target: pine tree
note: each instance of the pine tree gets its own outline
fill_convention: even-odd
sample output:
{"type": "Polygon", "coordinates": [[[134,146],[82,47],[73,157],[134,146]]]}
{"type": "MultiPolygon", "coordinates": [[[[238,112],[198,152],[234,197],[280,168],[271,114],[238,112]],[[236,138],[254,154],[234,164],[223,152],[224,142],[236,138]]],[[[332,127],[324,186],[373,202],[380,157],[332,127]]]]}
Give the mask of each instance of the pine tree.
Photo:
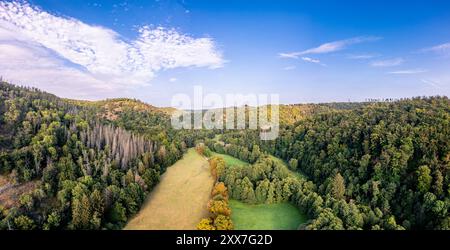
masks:
{"type": "Polygon", "coordinates": [[[437,196],[438,196],[442,195],[443,191],[443,185],[444,179],[441,172],[438,170],[436,170],[434,175],[435,177],[434,185],[433,188],[437,196]]]}
{"type": "Polygon", "coordinates": [[[345,182],[343,178],[340,174],[341,173],[337,173],[334,178],[332,184],[332,194],[334,198],[339,199],[343,199],[345,194],[345,182]]]}
{"type": "Polygon", "coordinates": [[[289,162],[289,166],[291,170],[296,171],[298,166],[298,160],[296,159],[291,159],[289,162]]]}
{"type": "Polygon", "coordinates": [[[267,193],[266,205],[267,204],[273,204],[275,201],[275,188],[273,183],[270,183],[267,193]]]}
{"type": "Polygon", "coordinates": [[[95,213],[96,213],[99,215],[103,215],[104,209],[104,200],[99,190],[98,191],[97,189],[93,191],[90,196],[90,203],[92,208],[92,212],[95,213]]]}
{"type": "Polygon", "coordinates": [[[416,172],[417,174],[417,179],[418,185],[417,183],[417,188],[420,192],[424,193],[428,192],[428,191],[430,188],[432,180],[430,173],[431,172],[428,166],[420,166],[416,172]]]}

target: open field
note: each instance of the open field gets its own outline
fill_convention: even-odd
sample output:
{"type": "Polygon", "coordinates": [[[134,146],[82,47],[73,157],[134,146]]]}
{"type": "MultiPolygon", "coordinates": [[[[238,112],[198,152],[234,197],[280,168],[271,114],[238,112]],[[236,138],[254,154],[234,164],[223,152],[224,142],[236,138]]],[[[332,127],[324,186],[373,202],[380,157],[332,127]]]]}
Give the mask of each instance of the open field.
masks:
{"type": "Polygon", "coordinates": [[[236,230],[294,230],[307,221],[307,217],[301,213],[296,207],[289,203],[250,205],[234,200],[230,200],[230,204],[232,211],[231,217],[236,230]]]}
{"type": "Polygon", "coordinates": [[[248,163],[243,161],[232,156],[224,154],[220,154],[218,153],[212,152],[212,156],[219,156],[223,158],[227,166],[247,166],[250,164],[248,163]]]}
{"type": "MultiPolygon", "coordinates": [[[[299,225],[305,223],[307,219],[306,215],[301,214],[297,207],[287,202],[276,204],[263,204],[251,205],[235,200],[230,200],[230,205],[232,212],[231,218],[232,218],[236,230],[288,230],[297,229],[299,225]]],[[[223,157],[228,167],[229,166],[251,166],[250,164],[231,156],[224,154],[220,154],[213,152],[213,156],[219,156],[223,157]]],[[[293,177],[302,179],[303,178],[307,178],[299,172],[290,170],[287,165],[283,160],[270,154],[270,158],[279,164],[282,164],[289,172],[293,177]]]]}
{"type": "Polygon", "coordinates": [[[210,197],[210,193],[215,179],[211,176],[207,160],[201,156],[193,149],[189,149],[183,158],[167,169],[166,173],[161,177],[161,181],[151,193],[138,214],[128,222],[124,230],[184,230],[195,229],[197,224],[203,218],[208,216],[206,205],[210,197]]]}

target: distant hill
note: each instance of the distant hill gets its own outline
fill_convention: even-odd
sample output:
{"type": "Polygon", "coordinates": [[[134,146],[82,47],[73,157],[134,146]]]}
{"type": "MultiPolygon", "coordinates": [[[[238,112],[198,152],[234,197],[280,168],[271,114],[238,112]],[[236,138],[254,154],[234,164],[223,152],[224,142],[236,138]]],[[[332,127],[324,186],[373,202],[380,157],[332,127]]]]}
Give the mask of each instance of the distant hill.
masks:
{"type": "Polygon", "coordinates": [[[116,120],[114,119],[117,118],[117,114],[125,111],[130,110],[141,112],[152,112],[170,115],[176,111],[176,108],[166,107],[156,107],[136,99],[122,98],[117,98],[115,99],[110,99],[98,101],[89,101],[67,100],[67,101],[78,105],[87,106],[95,106],[101,108],[105,113],[105,118],[112,120],[116,120]]]}

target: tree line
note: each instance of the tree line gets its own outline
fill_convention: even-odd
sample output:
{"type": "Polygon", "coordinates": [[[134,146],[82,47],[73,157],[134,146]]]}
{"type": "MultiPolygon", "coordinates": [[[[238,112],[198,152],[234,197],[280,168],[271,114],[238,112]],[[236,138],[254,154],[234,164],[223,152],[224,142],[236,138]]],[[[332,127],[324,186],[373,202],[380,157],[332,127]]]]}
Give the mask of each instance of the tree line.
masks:
{"type": "MultiPolygon", "coordinates": [[[[210,214],[210,216],[201,220],[197,226],[197,230],[231,230],[234,228],[233,223],[231,219],[231,209],[229,205],[229,196],[228,189],[223,182],[218,182],[219,177],[225,169],[225,162],[222,157],[216,157],[209,158],[209,164],[211,173],[216,180],[216,182],[211,193],[211,198],[207,204],[207,208],[210,214]]],[[[205,147],[203,144],[199,144],[196,148],[199,153],[205,156],[205,147]]]]}

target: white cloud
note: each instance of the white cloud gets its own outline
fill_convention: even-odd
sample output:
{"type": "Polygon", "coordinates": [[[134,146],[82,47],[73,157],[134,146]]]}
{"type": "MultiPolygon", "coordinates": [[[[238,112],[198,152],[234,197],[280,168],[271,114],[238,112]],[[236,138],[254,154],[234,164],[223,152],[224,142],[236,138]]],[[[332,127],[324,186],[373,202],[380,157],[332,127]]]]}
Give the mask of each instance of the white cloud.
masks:
{"type": "Polygon", "coordinates": [[[286,71],[291,70],[297,69],[296,68],[296,66],[286,66],[288,67],[284,67],[283,70],[288,70],[286,71]]]}
{"type": "Polygon", "coordinates": [[[173,82],[172,83],[177,81],[179,79],[172,77],[174,78],[171,78],[170,77],[169,82],[173,82]]]}
{"type": "Polygon", "coordinates": [[[380,56],[377,54],[355,54],[351,55],[349,55],[346,57],[350,59],[361,60],[370,59],[380,56]]]}
{"type": "Polygon", "coordinates": [[[387,72],[390,74],[416,74],[423,73],[427,72],[427,70],[421,69],[410,69],[408,70],[402,70],[387,72]]]}
{"type": "Polygon", "coordinates": [[[321,63],[320,60],[311,58],[309,57],[302,57],[301,59],[304,61],[317,64],[324,66],[326,66],[326,65],[321,63]]]}
{"type": "Polygon", "coordinates": [[[290,53],[279,53],[279,57],[281,58],[285,58],[298,59],[300,55],[298,52],[294,52],[290,53]]]}
{"type": "Polygon", "coordinates": [[[279,53],[279,57],[284,58],[290,58],[297,59],[301,56],[311,54],[322,54],[334,52],[342,50],[351,45],[367,42],[376,41],[382,38],[377,37],[374,37],[368,36],[370,37],[357,37],[344,40],[336,41],[323,44],[317,47],[302,51],[297,52],[283,53],[279,53]]]}
{"type": "Polygon", "coordinates": [[[0,2],[0,42],[4,51],[8,51],[9,58],[1,58],[0,65],[0,74],[23,84],[30,80],[44,84],[51,82],[66,84],[60,77],[64,74],[64,80],[84,86],[87,90],[95,85],[111,90],[126,89],[132,87],[146,86],[154,78],[158,71],[182,67],[195,67],[218,68],[223,66],[225,62],[213,39],[207,37],[201,38],[195,38],[181,33],[173,29],[145,26],[139,28],[137,38],[133,40],[125,39],[113,30],[99,26],[89,25],[76,19],[56,16],[23,2],[0,2]],[[38,60],[46,64],[42,65],[33,60],[38,60]],[[9,63],[12,59],[21,63],[9,63]],[[13,72],[17,69],[21,74],[13,72]],[[41,77],[33,78],[37,74],[41,77]],[[34,59],[29,60],[30,55],[34,59]]]}
{"type": "Polygon", "coordinates": [[[320,63],[320,60],[316,59],[314,59],[307,57],[302,57],[302,60],[313,63],[320,63]]]}
{"type": "MultiPolygon", "coordinates": [[[[67,67],[65,62],[61,59],[52,57],[51,52],[45,48],[24,44],[4,44],[0,42],[0,75],[6,80],[18,84],[42,88],[43,87],[60,96],[89,99],[106,98],[118,88],[106,82],[95,78],[90,74],[81,70],[71,67],[67,67]]],[[[124,92],[121,96],[125,96],[124,92]]]]}
{"type": "Polygon", "coordinates": [[[404,63],[404,59],[400,58],[394,58],[392,59],[383,60],[375,61],[371,62],[371,66],[376,67],[391,67],[400,65],[404,63]]]}
{"type": "Polygon", "coordinates": [[[450,42],[448,43],[446,43],[438,45],[428,48],[423,49],[422,52],[431,52],[445,54],[450,54],[450,42]]]}

